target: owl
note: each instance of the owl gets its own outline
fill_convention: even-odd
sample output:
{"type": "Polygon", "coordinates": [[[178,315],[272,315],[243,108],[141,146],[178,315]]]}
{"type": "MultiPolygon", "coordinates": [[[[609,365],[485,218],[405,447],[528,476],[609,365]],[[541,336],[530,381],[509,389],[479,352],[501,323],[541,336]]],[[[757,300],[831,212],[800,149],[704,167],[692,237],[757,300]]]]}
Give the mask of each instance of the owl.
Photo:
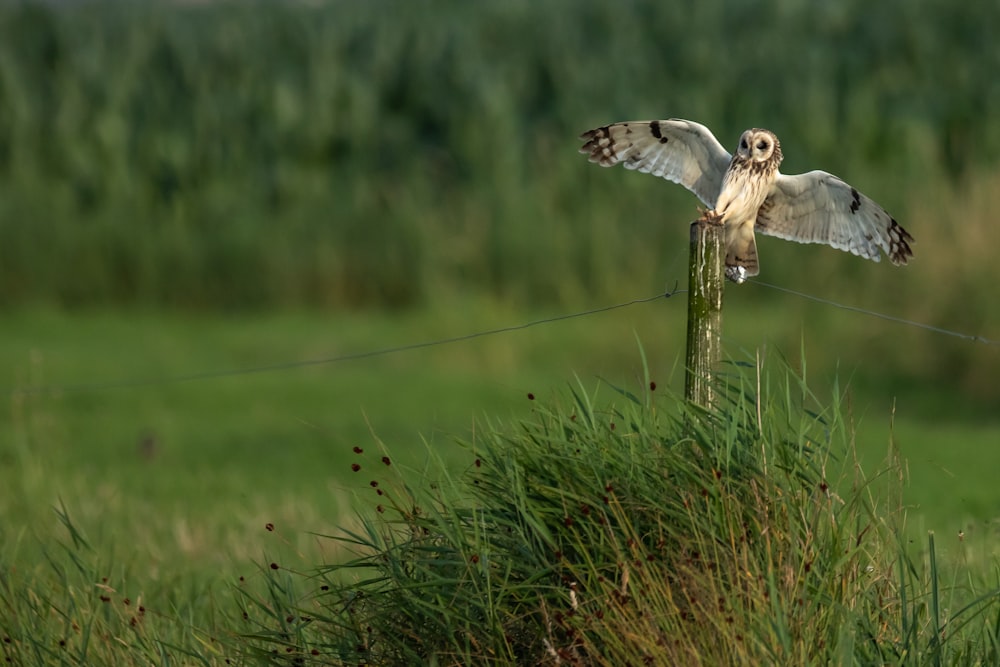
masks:
{"type": "Polygon", "coordinates": [[[878,262],[883,251],[894,265],[905,265],[912,254],[910,243],[914,239],[882,207],[836,176],[819,170],[797,175],[784,175],[778,171],[783,158],[779,141],[773,132],[756,128],[743,131],[734,155],[730,155],[706,127],[690,120],[672,119],[615,123],[585,132],[580,138],[586,142],[579,152],[589,155],[589,161],[606,167],[621,163],[627,168],[656,175],[685,186],[711,209],[705,213],[706,220],[724,226],[726,276],[738,284],[760,272],[754,232],[803,243],[822,243],[878,262]]]}

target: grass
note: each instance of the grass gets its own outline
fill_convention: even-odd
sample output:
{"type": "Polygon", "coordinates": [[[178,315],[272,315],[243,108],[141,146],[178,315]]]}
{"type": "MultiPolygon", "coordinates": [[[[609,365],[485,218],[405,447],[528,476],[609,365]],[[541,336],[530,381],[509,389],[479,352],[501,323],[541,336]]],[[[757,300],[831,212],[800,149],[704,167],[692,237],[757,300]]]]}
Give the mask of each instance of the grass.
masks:
{"type": "Polygon", "coordinates": [[[4,656],[8,664],[105,664],[110,665],[171,664],[170,653],[182,665],[184,652],[191,657],[200,640],[207,640],[197,628],[208,626],[225,596],[225,588],[216,577],[190,575],[161,582],[147,570],[135,572],[135,556],[116,554],[105,548],[95,547],[81,534],[64,507],[58,507],[56,515],[67,534],[62,540],[46,541],[43,557],[33,566],[18,562],[15,545],[5,539],[3,558],[19,564],[0,573],[0,598],[4,656]]]}
{"type": "Polygon", "coordinates": [[[374,472],[376,514],[340,539],[358,551],[357,559],[304,576],[272,575],[270,594],[247,603],[247,639],[262,652],[323,664],[838,664],[987,664],[997,656],[1000,591],[990,578],[961,567],[962,579],[952,585],[938,562],[933,535],[923,551],[905,545],[899,484],[903,473],[895,458],[869,478],[858,466],[852,450],[853,435],[837,405],[816,409],[814,398],[794,376],[767,376],[759,383],[746,375],[733,377],[726,406],[718,412],[680,409],[676,399],[663,400],[647,389],[601,400],[581,386],[567,399],[541,403],[514,426],[493,425],[468,444],[468,468],[454,476],[439,468],[432,482],[416,486],[374,472]]]}
{"type": "MultiPolygon", "coordinates": [[[[5,634],[17,633],[19,658],[44,665],[56,659],[27,639],[34,635],[50,649],[77,626],[93,625],[90,660],[115,664],[164,662],[152,652],[192,651],[214,664],[249,648],[241,635],[274,637],[274,611],[303,605],[317,565],[342,563],[358,549],[322,535],[368,534],[362,519],[379,502],[370,480],[393,492],[398,506],[436,481],[439,488],[462,488],[486,442],[497,448],[519,429],[496,419],[507,413],[513,422],[561,419],[582,400],[602,419],[633,403],[606,386],[645,387],[647,374],[657,382],[656,411],[644,417],[645,402],[615,421],[655,419],[642,428],[666,427],[675,410],[668,396],[680,384],[677,362],[684,321],[674,315],[684,304],[664,301],[477,340],[348,363],[175,384],[9,395],[10,419],[0,422],[4,476],[0,488],[5,634]],[[570,403],[555,377],[577,373],[583,385],[570,403]],[[139,603],[146,609],[142,638],[132,624],[139,603]],[[645,365],[635,352],[635,338],[649,342],[645,365]],[[380,462],[383,455],[392,456],[391,470],[380,462]],[[43,618],[46,607],[58,612],[52,619],[43,618]]],[[[0,347],[0,364],[16,383],[60,385],[159,376],[324,357],[536,319],[469,301],[443,313],[240,316],[210,318],[146,313],[27,311],[9,315],[0,347]]],[[[902,489],[907,522],[894,504],[899,540],[920,551],[934,529],[942,586],[953,588],[965,581],[982,591],[996,557],[990,456],[997,426],[943,387],[932,401],[940,412],[966,416],[952,422],[901,397],[891,436],[913,482],[902,489]],[[962,443],[965,448],[941,448],[941,441],[962,443]]],[[[854,434],[850,443],[864,471],[876,471],[889,446],[890,408],[882,372],[860,368],[844,373],[853,385],[809,401],[839,403],[838,428],[854,434]]],[[[734,336],[759,336],[760,309],[744,313],[734,298],[725,323],[734,336]]],[[[848,341],[855,326],[849,318],[826,330],[830,340],[848,341]]],[[[808,344],[804,360],[814,377],[833,378],[837,368],[813,368],[808,344]]],[[[913,587],[925,590],[928,571],[916,561],[913,587]]],[[[619,453],[641,462],[649,456],[628,447],[619,453]]],[[[331,587],[351,570],[325,573],[331,587]]],[[[775,424],[797,423],[775,411],[775,424]]],[[[72,656],[85,649],[73,635],[72,656]]],[[[776,360],[776,342],[763,353],[776,360]]],[[[668,441],[654,429],[650,441],[668,441]]],[[[618,432],[614,442],[632,443],[618,432]]]]}
{"type": "MultiPolygon", "coordinates": [[[[1000,95],[989,31],[995,6],[964,13],[943,2],[760,3],[761,28],[748,33],[745,12],[714,1],[682,7],[636,0],[611,10],[599,2],[387,2],[234,6],[13,4],[0,7],[0,375],[9,407],[0,422],[0,639],[8,662],[106,664],[265,662],[274,646],[342,651],[337,605],[347,571],[322,569],[334,589],[308,597],[317,565],[344,562],[344,543],[316,537],[350,529],[374,552],[405,536],[354,513],[370,506],[383,445],[402,475],[396,498],[430,502],[435,519],[399,517],[405,529],[427,528],[452,550],[476,543],[450,512],[496,501],[468,489],[469,444],[543,466],[553,488],[574,489],[586,472],[538,459],[525,440],[566,417],[565,377],[582,378],[574,399],[625,411],[661,445],[677,437],[662,396],[678,386],[685,309],[679,298],[475,340],[355,361],[164,384],[156,379],[309,360],[453,336],[651,295],[685,275],[685,223],[695,214],[692,196],[656,180],[585,164],[573,137],[588,127],[626,118],[682,116],[708,123],[725,143],[751,124],[770,127],[782,137],[788,172],[828,168],[886,205],[917,238],[914,264],[899,271],[824,249],[760,239],[764,280],[834,300],[996,340],[1000,321],[994,298],[998,127],[991,110],[1000,95]],[[591,386],[644,387],[656,380],[659,421],[620,395],[592,399],[591,386]],[[295,620],[300,605],[318,605],[331,627],[323,638],[295,620]],[[728,49],[711,48],[710,34],[727,36],[728,49]],[[529,425],[497,425],[498,414],[529,425]]],[[[801,661],[825,655],[889,662],[990,662],[991,632],[977,619],[953,640],[955,609],[995,583],[998,349],[803,301],[753,284],[726,291],[725,347],[736,363],[799,350],[787,364],[836,389],[810,400],[843,436],[861,471],[906,469],[902,505],[844,489],[850,508],[885,561],[870,590],[848,589],[809,629],[842,628],[811,650],[795,633],[803,614],[772,598],[777,625],[744,636],[743,659],[801,661]]],[[[437,632],[418,648],[386,618],[379,650],[441,650],[441,663],[490,645],[497,660],[521,650],[617,655],[640,649],[566,617],[571,596],[560,580],[526,602],[490,569],[447,564],[489,596],[482,623],[461,645],[437,632]],[[528,635],[474,634],[513,623],[528,635]],[[506,616],[504,591],[525,606],[506,616]]],[[[687,520],[692,541],[727,535],[721,522],[756,503],[741,480],[726,477],[707,516],[616,513],[615,549],[628,549],[628,533],[687,520]]],[[[797,517],[772,508],[755,519],[779,538],[803,537],[797,519],[834,511],[794,492],[793,480],[763,476],[766,492],[801,501],[797,517]]],[[[675,620],[678,591],[660,589],[644,608],[614,606],[608,629],[645,627],[634,612],[675,620]]],[[[762,618],[761,590],[791,592],[801,583],[778,578],[738,599],[747,628],[762,618]]],[[[588,609],[621,593],[621,573],[613,583],[589,581],[576,602],[588,609]]],[[[397,578],[383,593],[408,611],[435,609],[397,578]]],[[[715,657],[700,630],[671,626],[688,651],[715,657]]],[[[811,416],[785,404],[778,412],[796,443],[811,416]]],[[[760,572],[786,564],[777,555],[743,552],[760,572]]],[[[680,480],[717,484],[688,462],[679,464],[680,480]]],[[[583,435],[610,466],[601,425],[583,435]]],[[[809,536],[833,549],[850,532],[809,536]]],[[[693,573],[708,592],[733,583],[693,573]]],[[[730,623],[711,612],[704,619],[725,636],[730,623]]],[[[555,524],[549,536],[583,539],[555,524]]],[[[635,498],[658,491],[647,478],[635,498]]],[[[539,528],[551,517],[524,513],[539,528]]],[[[766,440],[776,457],[788,443],[766,440]]]]}
{"type": "MultiPolygon", "coordinates": [[[[4,459],[38,472],[39,487],[52,475],[66,471],[81,495],[100,487],[109,495],[169,504],[180,502],[184,511],[198,515],[197,491],[209,484],[237,502],[281,506],[293,479],[298,488],[323,489],[322,503],[342,504],[343,457],[354,445],[367,446],[375,433],[414,465],[425,456],[424,446],[413,442],[418,432],[432,447],[446,451],[485,414],[524,409],[528,392],[547,397],[570,374],[628,384],[641,375],[631,342],[637,337],[647,346],[650,367],[661,386],[678,386],[684,303],[679,298],[445,346],[344,363],[200,381],[88,391],[51,392],[9,396],[10,419],[3,422],[4,459]],[[255,500],[247,489],[270,495],[255,500]]],[[[8,386],[31,384],[74,385],[162,377],[314,359],[445,337],[538,318],[467,301],[441,313],[341,315],[290,314],[271,317],[202,318],[145,314],[29,312],[8,315],[0,349],[0,364],[9,371],[8,386]]],[[[893,379],[873,358],[826,360],[828,349],[858,349],[870,333],[857,331],[862,315],[831,322],[824,338],[810,338],[804,348],[808,365],[819,378],[839,375],[851,388],[851,416],[862,434],[887,419],[894,402],[900,415],[896,438],[916,477],[912,500],[933,518],[930,527],[952,528],[965,518],[989,521],[988,443],[997,437],[991,409],[964,398],[959,377],[950,384],[912,386],[907,375],[893,379]],[[962,495],[952,493],[958,479],[962,495]]],[[[730,296],[724,330],[738,360],[753,356],[752,341],[771,341],[760,349],[766,358],[797,347],[801,330],[782,315],[783,336],[756,307],[746,312],[736,296],[730,296]]],[[[872,437],[862,454],[872,464],[884,453],[884,442],[872,437]]],[[[823,309],[808,307],[801,315],[803,323],[823,309]]],[[[941,339],[941,352],[962,343],[941,339]]],[[[776,302],[773,313],[786,312],[788,302],[776,302]]],[[[898,324],[878,336],[902,333],[898,324]]]]}

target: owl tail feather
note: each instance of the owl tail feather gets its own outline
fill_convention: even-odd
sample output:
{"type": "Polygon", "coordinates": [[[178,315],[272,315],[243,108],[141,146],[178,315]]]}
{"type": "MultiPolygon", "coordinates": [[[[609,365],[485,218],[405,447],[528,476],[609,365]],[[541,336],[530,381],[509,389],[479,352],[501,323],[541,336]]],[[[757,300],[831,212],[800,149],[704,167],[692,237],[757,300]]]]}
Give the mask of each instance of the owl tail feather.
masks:
{"type": "Polygon", "coordinates": [[[725,262],[726,266],[725,273],[727,278],[738,284],[744,282],[746,278],[752,277],[759,274],[759,267],[756,243],[752,224],[745,224],[734,227],[726,226],[726,255],[725,262]]]}

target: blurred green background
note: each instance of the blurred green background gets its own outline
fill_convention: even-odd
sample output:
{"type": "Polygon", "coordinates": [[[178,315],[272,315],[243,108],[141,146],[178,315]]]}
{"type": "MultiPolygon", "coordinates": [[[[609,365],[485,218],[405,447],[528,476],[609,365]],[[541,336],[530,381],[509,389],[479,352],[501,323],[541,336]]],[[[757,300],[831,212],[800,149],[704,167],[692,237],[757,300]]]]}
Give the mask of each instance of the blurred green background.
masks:
{"type": "MultiPolygon", "coordinates": [[[[206,380],[118,388],[80,387],[318,359],[464,334],[651,296],[687,279],[687,225],[697,214],[695,196],[656,178],[592,166],[577,152],[579,132],[613,121],[683,116],[707,124],[728,148],[748,126],[768,127],[782,139],[786,174],[821,168],[839,175],[885,206],[916,238],[910,267],[876,264],[822,247],[761,239],[761,281],[952,330],[1000,339],[996,214],[1000,193],[1000,5],[939,0],[691,2],[341,0],[315,3],[5,3],[0,8],[0,371],[10,408],[0,420],[0,503],[4,536],[61,534],[47,508],[59,500],[109,543],[128,542],[143,562],[170,563],[174,571],[259,556],[262,523],[279,517],[292,534],[335,531],[368,483],[349,472],[353,446],[376,450],[380,439],[418,473],[428,455],[440,455],[461,470],[470,455],[453,444],[485,417],[530,415],[527,393],[557,394],[577,376],[589,388],[601,377],[625,387],[641,382],[640,341],[658,385],[677,388],[683,376],[684,296],[472,341],[338,364],[206,380]]],[[[872,462],[885,455],[891,431],[910,465],[913,524],[948,532],[978,530],[993,539],[1000,510],[1000,345],[976,343],[837,309],[751,284],[727,287],[724,326],[727,355],[738,362],[778,354],[805,368],[816,393],[828,396],[836,377],[849,396],[861,451],[872,462]]],[[[16,561],[33,552],[20,537],[16,561]]],[[[304,554],[321,546],[294,538],[304,554]]]]}

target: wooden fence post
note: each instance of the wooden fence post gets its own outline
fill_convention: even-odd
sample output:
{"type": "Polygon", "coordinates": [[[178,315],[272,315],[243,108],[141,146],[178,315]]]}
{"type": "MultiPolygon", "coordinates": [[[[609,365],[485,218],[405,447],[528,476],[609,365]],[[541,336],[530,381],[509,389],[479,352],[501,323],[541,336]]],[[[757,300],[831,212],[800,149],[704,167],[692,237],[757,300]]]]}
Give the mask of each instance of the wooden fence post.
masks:
{"type": "Polygon", "coordinates": [[[709,222],[704,216],[691,224],[688,297],[688,320],[686,354],[685,399],[704,407],[710,407],[714,404],[712,375],[721,358],[721,317],[724,275],[723,226],[709,222]]]}

